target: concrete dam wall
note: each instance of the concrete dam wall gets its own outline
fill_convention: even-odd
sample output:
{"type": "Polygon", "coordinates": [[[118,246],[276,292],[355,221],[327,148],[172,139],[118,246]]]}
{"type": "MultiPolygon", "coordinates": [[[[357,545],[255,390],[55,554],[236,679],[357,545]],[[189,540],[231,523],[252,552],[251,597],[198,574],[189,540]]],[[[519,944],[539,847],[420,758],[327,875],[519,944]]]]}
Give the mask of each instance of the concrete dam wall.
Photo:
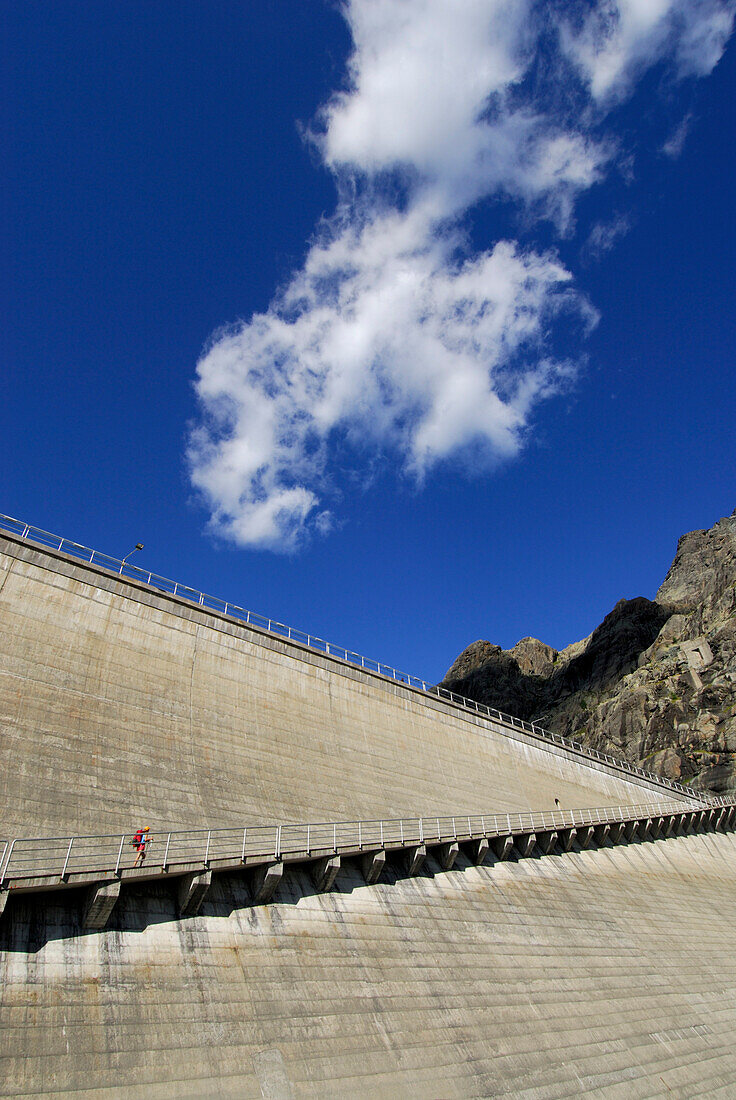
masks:
{"type": "Polygon", "coordinates": [[[543,832],[486,847],[428,843],[426,860],[410,865],[398,850],[347,854],[322,878],[308,859],[267,865],[275,892],[259,895],[257,869],[201,863],[188,874],[125,878],[84,889],[55,869],[45,892],[0,891],[0,1096],[98,1100],[299,1100],[326,1097],[520,1097],[526,1100],[594,1095],[615,1100],[733,1096],[736,928],[734,807],[705,809],[702,802],[397,683],[63,555],[4,535],[0,539],[0,839],[129,831],[146,821],[154,830],[522,811],[599,807],[599,812],[654,802],[652,828],[597,827],[543,832]],[[670,823],[701,830],[680,835],[656,821],[669,805],[670,823]]]}
{"type": "Polygon", "coordinates": [[[85,935],[63,895],[13,897],[0,926],[0,1095],[126,1100],[364,1097],[511,1097],[533,1100],[590,1095],[618,1100],[734,1097],[736,1006],[733,960],[736,956],[735,835],[713,833],[441,871],[431,860],[418,878],[399,878],[390,867],[381,882],[367,887],[356,870],[342,869],[330,893],[316,894],[306,873],[291,872],[271,905],[251,907],[241,876],[217,877],[198,917],[178,921],[172,894],[165,889],[123,894],[106,931],[85,935]]]}
{"type": "Polygon", "coordinates": [[[156,829],[228,827],[243,822],[313,821],[554,808],[556,798],[567,808],[640,803],[673,793],[469,713],[381,677],[67,557],[3,535],[0,541],[0,804],[3,837],[100,833],[131,829],[144,821],[156,829]]]}

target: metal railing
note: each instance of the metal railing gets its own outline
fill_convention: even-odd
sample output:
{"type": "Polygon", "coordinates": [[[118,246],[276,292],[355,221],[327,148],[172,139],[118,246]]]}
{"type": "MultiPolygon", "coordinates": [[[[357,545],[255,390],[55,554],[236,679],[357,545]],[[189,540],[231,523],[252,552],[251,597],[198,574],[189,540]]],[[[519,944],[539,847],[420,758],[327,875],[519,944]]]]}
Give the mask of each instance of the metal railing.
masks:
{"type": "Polygon", "coordinates": [[[525,721],[441,687],[308,633],[289,626],[193,588],[5,515],[0,513],[0,528],[23,539],[75,557],[86,563],[101,567],[128,579],[144,584],[158,591],[190,601],[206,609],[217,612],[259,629],[394,681],[422,694],[435,697],[450,703],[464,711],[486,718],[574,752],[649,782],[711,805],[717,804],[710,792],[701,791],[650,772],[633,764],[547,730],[535,723],[525,721]]]}
{"type": "MultiPolygon", "coordinates": [[[[144,862],[139,863],[135,837],[133,833],[14,839],[0,842],[0,888],[33,889],[33,882],[61,886],[107,877],[157,877],[194,867],[224,869],[277,860],[304,861],[323,855],[404,848],[423,843],[428,845],[621,822],[694,813],[708,813],[710,808],[685,807],[678,801],[657,801],[637,805],[582,809],[418,817],[395,819],[287,824],[253,825],[227,829],[163,831],[151,835],[144,862]]],[[[720,806],[736,806],[735,799],[721,799],[720,806]]]]}

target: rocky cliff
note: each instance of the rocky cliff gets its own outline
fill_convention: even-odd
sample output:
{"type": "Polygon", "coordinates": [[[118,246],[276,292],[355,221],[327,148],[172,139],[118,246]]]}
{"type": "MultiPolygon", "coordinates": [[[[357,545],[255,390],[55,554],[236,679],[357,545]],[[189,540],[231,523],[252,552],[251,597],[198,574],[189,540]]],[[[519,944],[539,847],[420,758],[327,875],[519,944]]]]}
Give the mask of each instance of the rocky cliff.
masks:
{"type": "Polygon", "coordinates": [[[707,530],[694,531],[680,538],[675,559],[653,602],[643,597],[620,601],[588,638],[559,651],[535,639],[526,637],[509,650],[478,640],[463,651],[446,674],[442,684],[456,692],[527,719],[592,746],[626,758],[657,773],[719,792],[736,790],[736,511],[707,530]]]}

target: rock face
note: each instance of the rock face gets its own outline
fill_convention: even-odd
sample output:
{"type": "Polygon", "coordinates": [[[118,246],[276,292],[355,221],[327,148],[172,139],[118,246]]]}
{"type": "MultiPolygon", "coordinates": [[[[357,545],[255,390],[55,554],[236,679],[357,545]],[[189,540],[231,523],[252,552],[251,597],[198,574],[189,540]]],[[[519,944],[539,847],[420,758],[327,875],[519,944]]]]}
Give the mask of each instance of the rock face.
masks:
{"type": "Polygon", "coordinates": [[[675,559],[653,602],[642,597],[620,601],[589,637],[558,652],[534,638],[524,638],[508,651],[483,640],[472,643],[455,661],[442,683],[445,687],[605,751],[619,755],[663,775],[720,792],[736,790],[736,511],[710,529],[691,532],[680,539],[675,559]]]}

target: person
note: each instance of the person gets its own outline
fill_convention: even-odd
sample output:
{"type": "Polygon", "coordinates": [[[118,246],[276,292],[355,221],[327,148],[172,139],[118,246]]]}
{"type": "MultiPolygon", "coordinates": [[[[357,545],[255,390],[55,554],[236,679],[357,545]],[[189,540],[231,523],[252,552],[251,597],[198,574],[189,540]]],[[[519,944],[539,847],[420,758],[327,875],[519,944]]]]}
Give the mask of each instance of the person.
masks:
{"type": "Polygon", "coordinates": [[[134,865],[135,868],[145,860],[147,844],[151,841],[149,825],[138,830],[133,839],[133,844],[137,851],[137,856],[134,865]]]}

